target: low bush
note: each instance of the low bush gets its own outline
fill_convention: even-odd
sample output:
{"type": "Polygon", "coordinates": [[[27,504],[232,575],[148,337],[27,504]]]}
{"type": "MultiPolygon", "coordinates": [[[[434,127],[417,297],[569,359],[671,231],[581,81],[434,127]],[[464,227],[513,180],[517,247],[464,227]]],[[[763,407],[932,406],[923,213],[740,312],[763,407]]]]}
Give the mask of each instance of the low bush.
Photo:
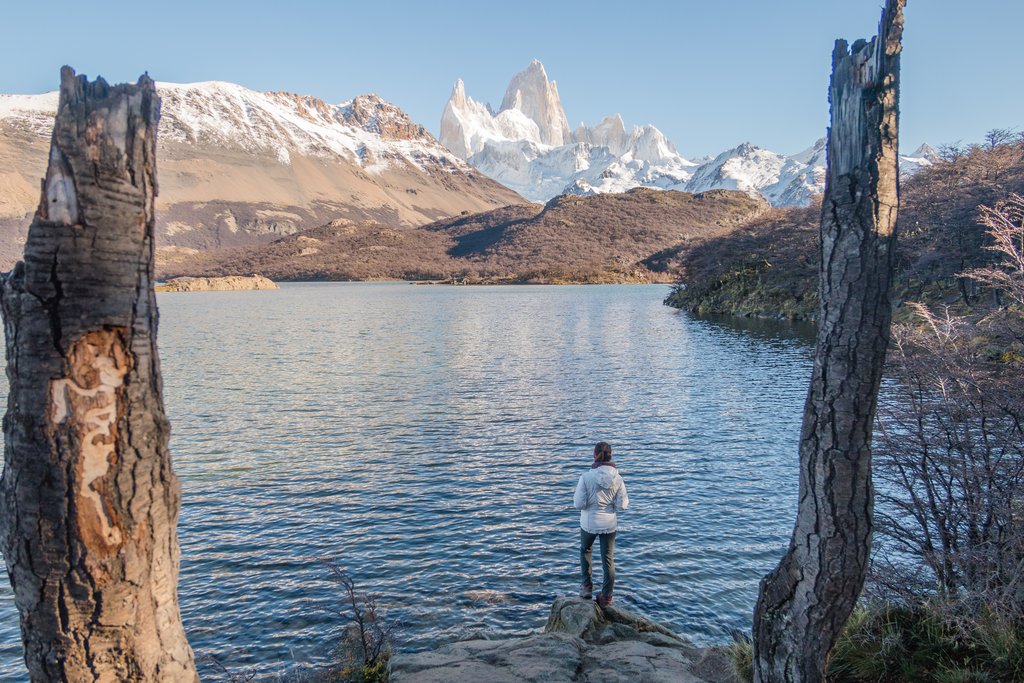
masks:
{"type": "Polygon", "coordinates": [[[851,617],[831,654],[827,670],[829,680],[834,683],[878,682],[883,683],[967,682],[972,681],[1010,682],[1024,680],[1024,627],[995,613],[981,613],[966,621],[956,610],[949,610],[946,605],[933,603],[914,606],[887,605],[869,608],[859,607],[851,617]]]}
{"type": "MultiPolygon", "coordinates": [[[[853,612],[830,655],[826,674],[828,683],[1011,683],[1024,680],[1024,626],[993,612],[984,611],[967,620],[949,605],[931,603],[912,606],[887,604],[860,606],[853,612]]],[[[753,649],[749,638],[735,638],[728,650],[737,674],[744,682],[753,678],[753,649]]]]}

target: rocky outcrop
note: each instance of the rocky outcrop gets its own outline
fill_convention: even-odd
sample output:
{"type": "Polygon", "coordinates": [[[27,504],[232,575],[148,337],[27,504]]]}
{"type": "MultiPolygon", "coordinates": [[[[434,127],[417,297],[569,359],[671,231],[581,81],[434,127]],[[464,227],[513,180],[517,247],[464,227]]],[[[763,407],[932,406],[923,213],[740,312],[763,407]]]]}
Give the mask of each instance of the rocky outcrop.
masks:
{"type": "Polygon", "coordinates": [[[340,110],[340,117],[348,124],[380,136],[382,140],[401,141],[417,140],[433,143],[433,139],[424,127],[412,121],[404,111],[374,95],[362,95],[353,99],[351,103],[340,110]]]}
{"type": "Polygon", "coordinates": [[[188,292],[211,291],[260,290],[278,289],[277,285],[267,278],[259,275],[251,276],[199,277],[181,277],[172,279],[164,284],[155,287],[156,292],[188,292]]]}
{"type": "Polygon", "coordinates": [[[428,652],[396,655],[392,661],[391,680],[403,683],[442,683],[452,681],[473,681],[481,683],[586,681],[596,683],[739,683],[727,655],[719,648],[700,649],[663,626],[619,607],[600,607],[593,601],[562,597],[555,600],[544,632],[524,637],[495,640],[469,640],[449,644],[428,652]]]}

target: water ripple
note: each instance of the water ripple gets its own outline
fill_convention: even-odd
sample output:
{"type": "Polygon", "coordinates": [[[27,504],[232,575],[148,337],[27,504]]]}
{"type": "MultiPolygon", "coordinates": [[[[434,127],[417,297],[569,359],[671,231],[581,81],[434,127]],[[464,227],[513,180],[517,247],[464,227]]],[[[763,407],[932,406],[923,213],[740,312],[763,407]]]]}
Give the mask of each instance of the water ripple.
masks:
{"type": "MultiPolygon", "coordinates": [[[[596,440],[611,441],[633,501],[617,543],[617,599],[705,643],[724,640],[730,628],[748,626],[759,579],[774,565],[787,543],[796,504],[796,444],[810,364],[806,337],[782,327],[697,320],[660,306],[664,287],[412,287],[400,284],[301,284],[275,291],[161,295],[160,343],[175,466],[185,490],[179,532],[183,552],[179,599],[192,647],[233,667],[257,666],[266,673],[328,657],[338,625],[325,609],[340,600],[319,560],[327,557],[344,566],[402,622],[401,647],[423,649],[470,632],[525,633],[542,624],[553,596],[576,590],[578,518],[571,506],[572,490],[596,440]]],[[[24,677],[13,597],[5,576],[0,591],[0,678],[24,677]]]]}

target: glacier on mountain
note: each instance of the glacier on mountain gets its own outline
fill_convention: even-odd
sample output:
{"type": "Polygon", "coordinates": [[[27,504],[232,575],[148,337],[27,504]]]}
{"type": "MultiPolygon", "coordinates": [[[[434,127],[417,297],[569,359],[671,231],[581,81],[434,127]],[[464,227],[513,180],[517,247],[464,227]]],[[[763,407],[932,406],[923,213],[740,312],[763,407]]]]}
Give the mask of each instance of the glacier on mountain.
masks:
{"type": "MultiPolygon", "coordinates": [[[[773,206],[807,205],[825,189],[826,155],[824,137],[799,154],[787,156],[745,143],[699,163],[684,158],[660,130],[650,124],[627,129],[620,115],[607,116],[591,128],[581,123],[570,134],[555,82],[549,81],[543,65],[535,59],[527,68],[512,78],[498,111],[467,96],[463,80],[458,80],[441,116],[440,142],[479,171],[534,201],[544,202],[562,193],[585,195],[625,191],[637,186],[698,192],[714,189],[735,189],[766,198],[773,206]]],[[[936,157],[932,148],[925,146],[901,161],[905,175],[931,163],[936,157]]]]}

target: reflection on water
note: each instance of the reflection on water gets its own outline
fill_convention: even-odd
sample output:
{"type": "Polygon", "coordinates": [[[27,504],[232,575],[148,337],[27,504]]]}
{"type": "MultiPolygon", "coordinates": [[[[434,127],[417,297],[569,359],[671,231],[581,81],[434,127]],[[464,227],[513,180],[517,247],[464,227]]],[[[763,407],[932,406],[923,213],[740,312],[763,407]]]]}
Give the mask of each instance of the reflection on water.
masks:
{"type": "Polygon", "coordinates": [[[804,321],[784,322],[774,319],[705,314],[689,314],[693,319],[707,324],[717,331],[727,334],[735,334],[770,344],[792,341],[802,342],[812,347],[815,340],[816,328],[812,323],[804,321]]]}
{"type": "MultiPolygon", "coordinates": [[[[730,628],[748,626],[758,583],[785,549],[795,511],[799,418],[810,368],[807,338],[786,325],[741,330],[720,320],[698,320],[660,305],[663,286],[451,287],[338,283],[285,285],[280,291],[161,294],[160,343],[175,465],[185,491],[179,531],[183,557],[180,590],[183,617],[192,647],[233,667],[257,666],[267,672],[327,656],[337,623],[325,610],[339,599],[318,561],[326,557],[343,565],[402,622],[401,647],[418,650],[472,631],[521,634],[542,624],[553,597],[577,590],[577,514],[571,508],[572,491],[598,439],[611,442],[632,498],[617,544],[617,599],[703,642],[724,641],[730,628]]],[[[0,678],[24,677],[11,590],[5,579],[0,594],[0,678]]]]}

